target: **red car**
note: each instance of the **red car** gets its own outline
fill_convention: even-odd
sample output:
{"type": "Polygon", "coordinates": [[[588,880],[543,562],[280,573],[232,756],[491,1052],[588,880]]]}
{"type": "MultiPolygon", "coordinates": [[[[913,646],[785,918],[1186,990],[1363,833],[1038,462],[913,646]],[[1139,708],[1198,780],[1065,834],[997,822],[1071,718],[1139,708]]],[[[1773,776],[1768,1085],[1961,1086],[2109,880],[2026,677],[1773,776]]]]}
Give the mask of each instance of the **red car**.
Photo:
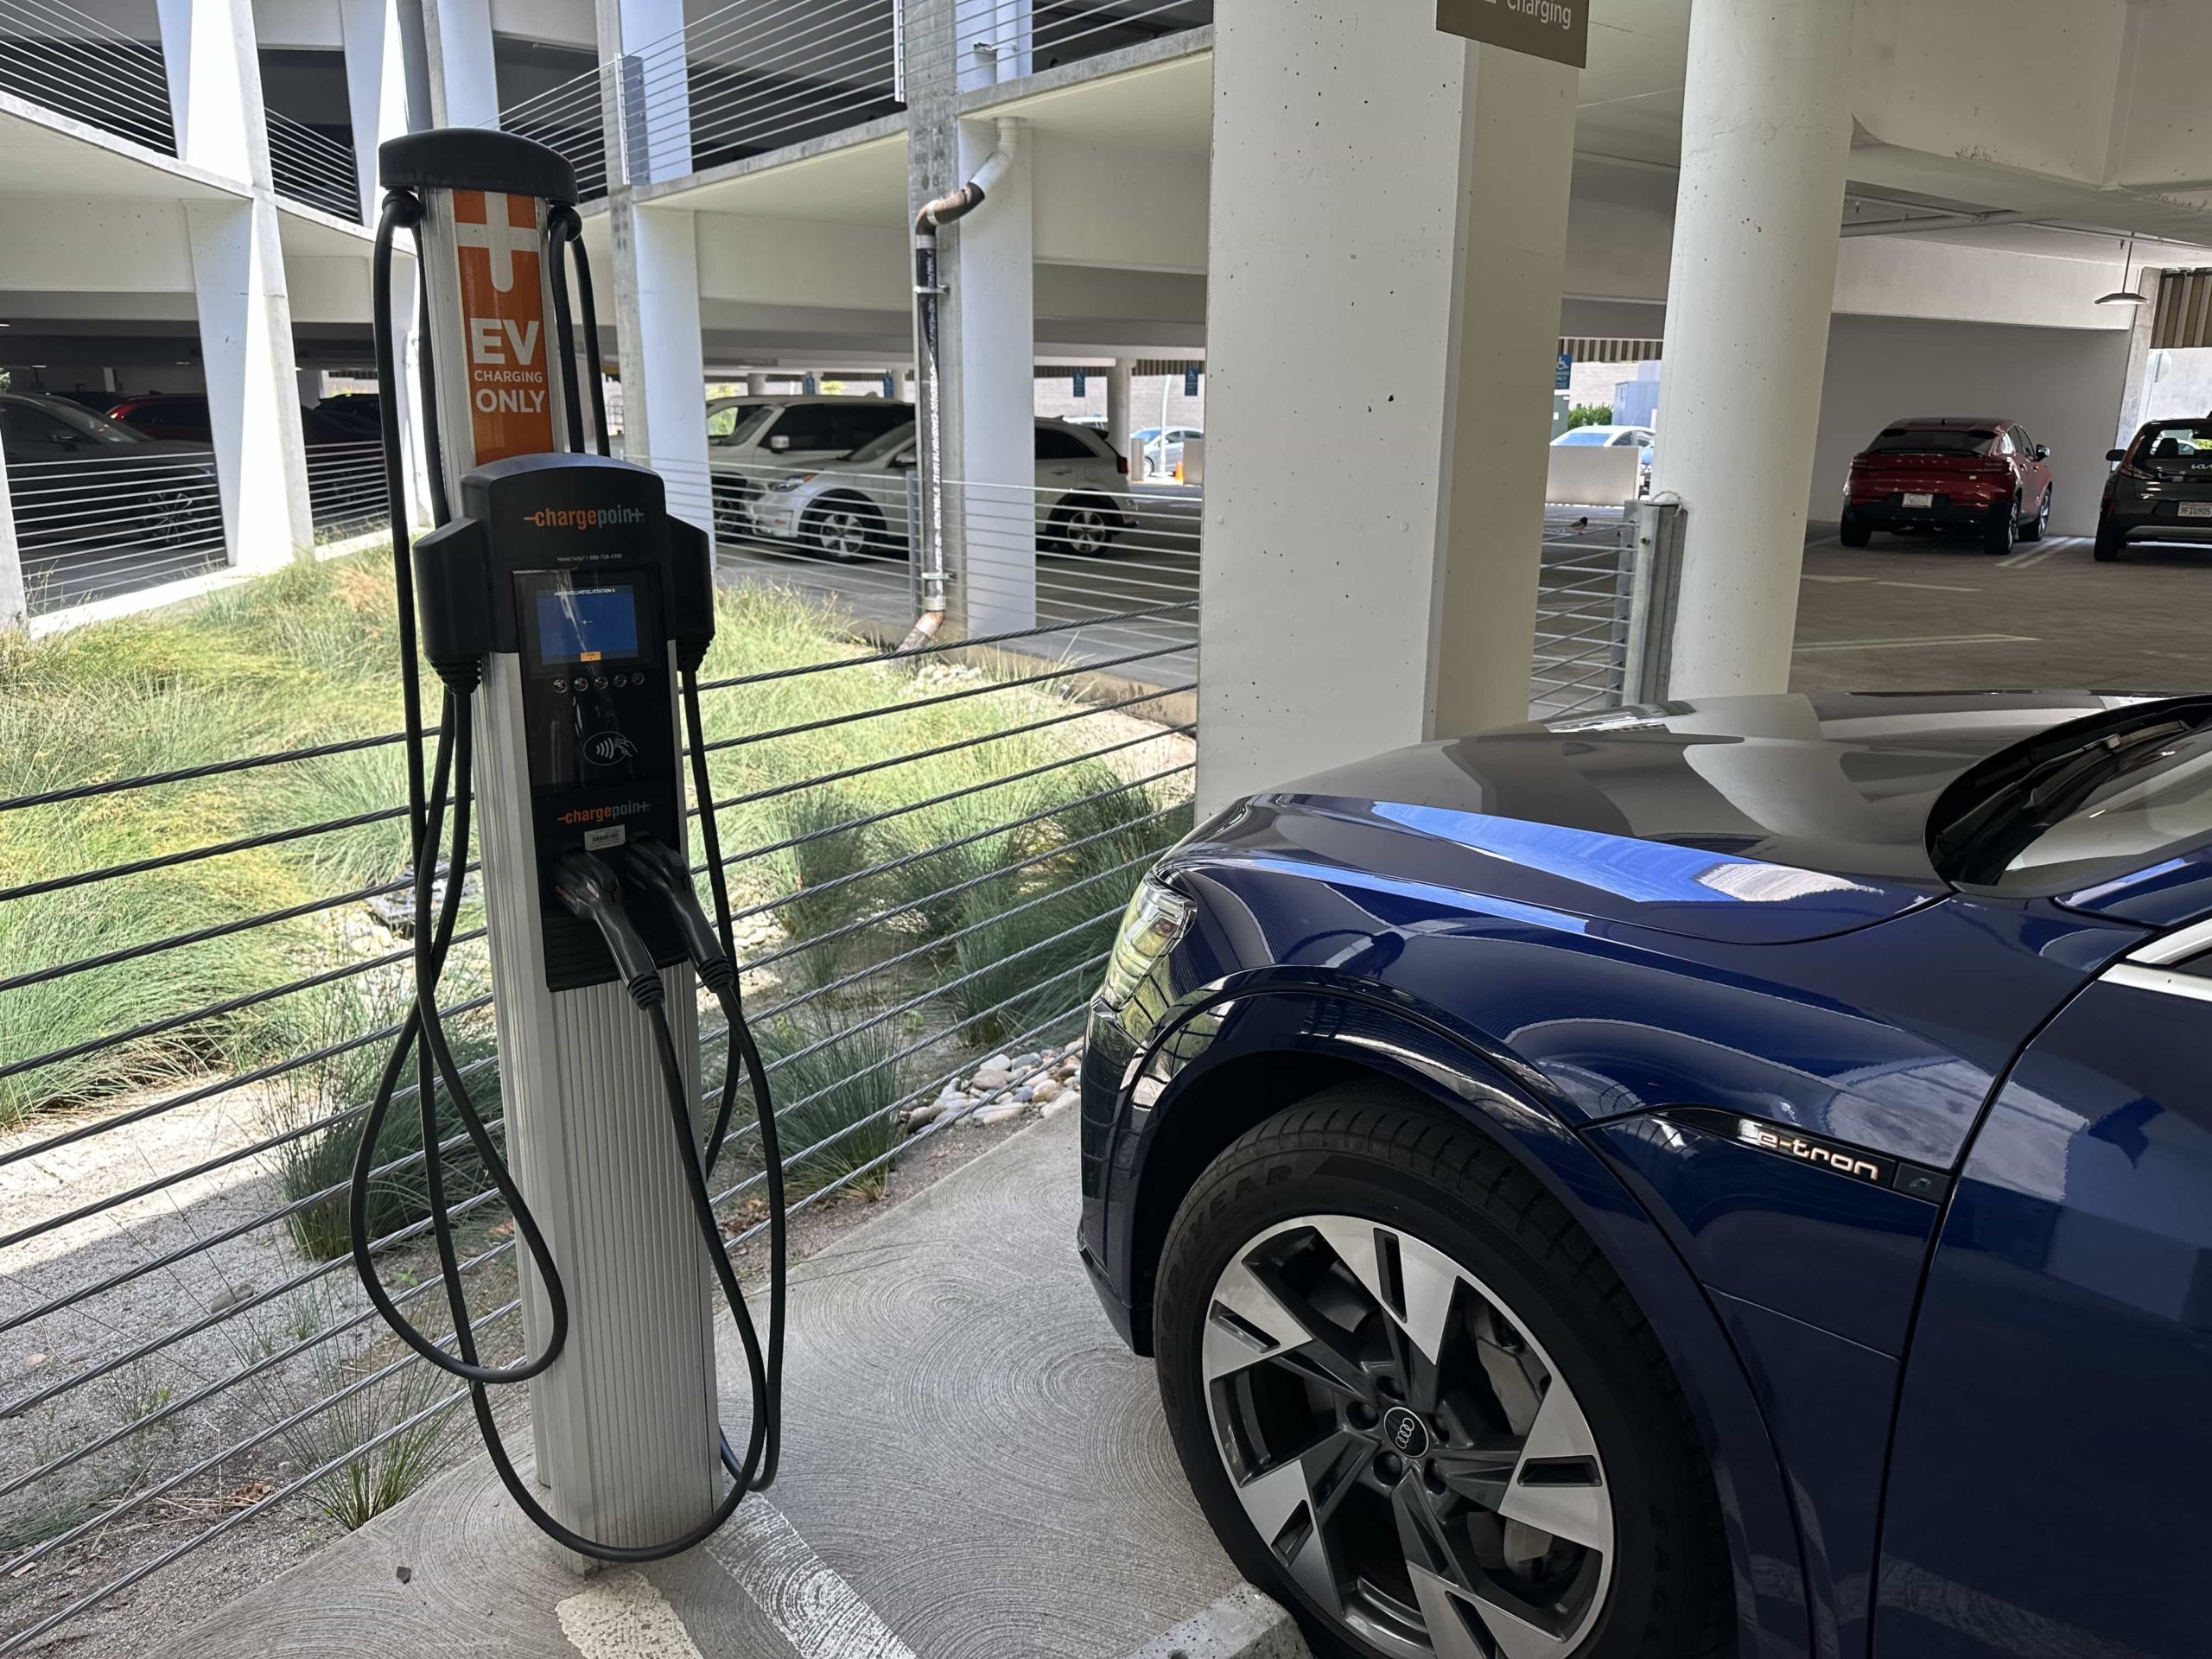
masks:
{"type": "Polygon", "coordinates": [[[1929,530],[1979,533],[1987,552],[2007,554],[2018,540],[2037,541],[2048,529],[2053,499],[2049,448],[2035,442],[2019,423],[2002,418],[1930,416],[1903,418],[1890,424],[1851,464],[1839,539],[1847,547],[1865,547],[1875,531],[1929,530]]]}

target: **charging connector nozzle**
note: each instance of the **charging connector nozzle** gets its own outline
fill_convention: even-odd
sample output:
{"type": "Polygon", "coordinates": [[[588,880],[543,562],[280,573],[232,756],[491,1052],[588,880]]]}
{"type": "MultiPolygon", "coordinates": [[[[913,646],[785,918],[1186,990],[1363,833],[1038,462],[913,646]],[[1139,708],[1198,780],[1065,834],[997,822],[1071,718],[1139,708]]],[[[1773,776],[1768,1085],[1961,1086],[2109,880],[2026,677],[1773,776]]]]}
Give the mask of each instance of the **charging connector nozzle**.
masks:
{"type": "Polygon", "coordinates": [[[681,934],[704,985],[711,991],[724,990],[735,982],[736,970],[697,898],[685,860],[676,849],[653,838],[641,836],[609,853],[609,859],[630,882],[661,899],[681,934]]]}
{"type": "Polygon", "coordinates": [[[578,852],[563,857],[553,880],[554,894],[571,913],[594,925],[606,942],[633,1001],[645,1009],[662,1005],[666,995],[652,951],[622,906],[620,882],[613,870],[594,855],[578,852]]]}

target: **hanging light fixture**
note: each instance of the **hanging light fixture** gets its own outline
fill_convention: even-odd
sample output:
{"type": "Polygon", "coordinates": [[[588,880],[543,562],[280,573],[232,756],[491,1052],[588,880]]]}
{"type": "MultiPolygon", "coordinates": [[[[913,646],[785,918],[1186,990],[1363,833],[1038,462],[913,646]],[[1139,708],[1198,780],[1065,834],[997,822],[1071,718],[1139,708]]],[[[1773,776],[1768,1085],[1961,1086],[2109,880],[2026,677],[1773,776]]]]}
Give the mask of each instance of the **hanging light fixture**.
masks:
{"type": "Polygon", "coordinates": [[[2131,237],[2128,242],[2123,271],[2123,283],[2120,289],[2099,297],[2094,302],[2101,306],[2122,305],[2143,306],[2151,303],[2148,296],[2134,289],[2130,283],[2133,240],[2131,237]]]}

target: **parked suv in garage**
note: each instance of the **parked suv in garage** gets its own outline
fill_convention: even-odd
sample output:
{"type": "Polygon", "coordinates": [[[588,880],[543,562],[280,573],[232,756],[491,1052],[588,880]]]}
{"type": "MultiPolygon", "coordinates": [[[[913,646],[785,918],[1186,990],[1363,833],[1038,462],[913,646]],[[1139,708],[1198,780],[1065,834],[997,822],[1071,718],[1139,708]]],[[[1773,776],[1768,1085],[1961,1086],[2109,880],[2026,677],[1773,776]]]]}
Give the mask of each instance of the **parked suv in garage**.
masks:
{"type": "Polygon", "coordinates": [[[832,395],[732,397],[708,404],[708,439],[716,532],[728,537],[755,534],[751,511],[762,489],[778,477],[808,463],[818,464],[849,454],[914,418],[912,404],[887,398],[832,395]]]}
{"type": "MultiPolygon", "coordinates": [[[[916,466],[915,428],[910,422],[821,471],[793,471],[763,490],[752,510],[753,532],[766,539],[803,543],[845,563],[869,556],[906,558],[908,543],[908,481],[916,466]]],[[[1133,506],[1124,490],[1128,464],[1102,434],[1074,423],[1040,416],[1036,422],[1034,512],[1038,540],[1049,550],[1088,556],[1104,553],[1116,537],[1135,524],[1133,506]]],[[[998,509],[987,501],[978,504],[986,528],[970,533],[1001,537],[1011,533],[1012,505],[998,509]]]]}
{"type": "Polygon", "coordinates": [[[2144,425],[2127,447],[2108,452],[2107,459],[2118,464],[2104,488],[2094,556],[2100,562],[2115,562],[2130,538],[2212,542],[2212,416],[2189,419],[2157,421],[2144,425]]]}
{"type": "Polygon", "coordinates": [[[1925,530],[1980,532],[1985,549],[1994,555],[2011,552],[2016,540],[2037,541],[2047,531],[2053,501],[2049,448],[2036,442],[2018,423],[2001,417],[1926,416],[1904,418],[1891,423],[1851,464],[1839,539],[1847,547],[1866,547],[1875,531],[1925,530]]]}

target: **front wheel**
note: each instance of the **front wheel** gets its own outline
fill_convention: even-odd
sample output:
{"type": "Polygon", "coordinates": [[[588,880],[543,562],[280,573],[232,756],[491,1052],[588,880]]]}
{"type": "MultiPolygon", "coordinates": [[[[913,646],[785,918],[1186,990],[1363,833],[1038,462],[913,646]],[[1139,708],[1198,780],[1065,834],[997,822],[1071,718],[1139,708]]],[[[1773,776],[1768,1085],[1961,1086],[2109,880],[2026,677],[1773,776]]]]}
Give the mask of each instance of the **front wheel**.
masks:
{"type": "Polygon", "coordinates": [[[886,548],[882,517],[868,504],[855,498],[832,498],[816,509],[808,518],[809,539],[818,549],[839,563],[855,563],[869,556],[880,556],[886,548]]]}
{"type": "Polygon", "coordinates": [[[1709,1656],[1728,1647],[1730,1582],[1717,1502],[1685,1402],[1654,1338],[1596,1248],[1535,1180],[1494,1142],[1421,1110],[1388,1086],[1353,1083],[1325,1091],[1247,1133],[1206,1170],[1181,1205],[1164,1249],[1155,1298],[1160,1380],[1171,1432],[1203,1508],[1239,1568],[1295,1609],[1316,1652],[1344,1659],[1459,1659],[1537,1653],[1565,1659],[1709,1656]]]}
{"type": "Polygon", "coordinates": [[[1093,498],[1078,497],[1071,499],[1053,512],[1048,527],[1048,540],[1054,545],[1077,556],[1098,556],[1107,552],[1122,529],[1119,516],[1109,504],[1093,498]]]}

